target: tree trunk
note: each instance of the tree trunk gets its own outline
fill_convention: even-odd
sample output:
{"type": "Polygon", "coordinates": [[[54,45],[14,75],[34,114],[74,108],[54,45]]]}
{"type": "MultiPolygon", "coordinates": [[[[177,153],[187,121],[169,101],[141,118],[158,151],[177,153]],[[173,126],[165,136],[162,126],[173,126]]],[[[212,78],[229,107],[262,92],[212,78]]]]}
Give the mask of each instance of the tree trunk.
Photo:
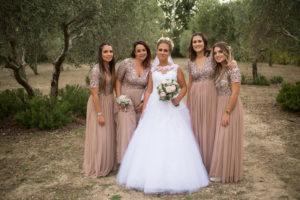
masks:
{"type": "Polygon", "coordinates": [[[34,55],[34,57],[32,63],[29,64],[30,68],[31,68],[35,75],[38,75],[37,66],[37,55],[34,55]]]}
{"type": "Polygon", "coordinates": [[[24,87],[30,99],[32,99],[35,95],[33,88],[31,87],[26,78],[26,77],[22,76],[24,75],[25,68],[24,70],[25,66],[20,66],[20,68],[14,69],[13,70],[15,79],[16,79],[18,83],[24,87]]]}
{"type": "Polygon", "coordinates": [[[272,64],[272,52],[270,52],[269,57],[269,65],[271,68],[272,64]]]}
{"type": "Polygon", "coordinates": [[[257,61],[259,61],[255,58],[254,60],[253,58],[252,65],[252,71],[253,79],[256,79],[258,77],[257,70],[257,61]]]}
{"type": "Polygon", "coordinates": [[[70,36],[68,32],[68,24],[64,24],[66,23],[62,24],[62,28],[64,33],[64,47],[61,53],[54,63],[53,62],[54,67],[54,71],[52,75],[51,87],[50,94],[53,97],[57,97],[58,95],[58,88],[59,78],[63,62],[64,62],[66,55],[66,54],[69,49],[69,45],[70,43],[69,38],[70,36]]]}

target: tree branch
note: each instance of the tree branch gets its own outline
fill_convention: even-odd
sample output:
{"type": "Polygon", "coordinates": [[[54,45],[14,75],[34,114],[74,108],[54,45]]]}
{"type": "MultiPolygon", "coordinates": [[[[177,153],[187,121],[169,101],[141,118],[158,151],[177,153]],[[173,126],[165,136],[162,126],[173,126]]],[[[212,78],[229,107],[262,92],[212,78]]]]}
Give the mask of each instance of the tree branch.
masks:
{"type": "Polygon", "coordinates": [[[300,40],[300,39],[293,35],[286,29],[283,27],[281,27],[283,31],[283,34],[297,41],[298,43],[300,40]]]}

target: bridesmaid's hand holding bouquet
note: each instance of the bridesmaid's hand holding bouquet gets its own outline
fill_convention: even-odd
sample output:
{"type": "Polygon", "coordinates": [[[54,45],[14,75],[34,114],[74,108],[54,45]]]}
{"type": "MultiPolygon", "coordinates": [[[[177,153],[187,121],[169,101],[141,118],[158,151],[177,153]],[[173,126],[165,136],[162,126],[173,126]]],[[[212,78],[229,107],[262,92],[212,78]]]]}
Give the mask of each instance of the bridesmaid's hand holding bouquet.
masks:
{"type": "Polygon", "coordinates": [[[116,102],[120,105],[125,112],[127,112],[127,106],[129,105],[133,105],[132,100],[126,95],[120,95],[120,96],[116,98],[116,102]]]}
{"type": "Polygon", "coordinates": [[[160,100],[164,101],[168,101],[170,100],[176,95],[180,92],[180,86],[177,81],[173,80],[170,80],[168,79],[164,81],[157,87],[160,100]]]}

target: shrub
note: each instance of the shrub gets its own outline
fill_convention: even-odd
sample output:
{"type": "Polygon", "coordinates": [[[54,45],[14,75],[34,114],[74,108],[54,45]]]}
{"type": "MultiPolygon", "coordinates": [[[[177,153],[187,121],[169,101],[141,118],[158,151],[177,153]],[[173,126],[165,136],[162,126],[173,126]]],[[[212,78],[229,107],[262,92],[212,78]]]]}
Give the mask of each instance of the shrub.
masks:
{"type": "Polygon", "coordinates": [[[0,111],[1,109],[0,115],[0,119],[1,121],[6,118],[15,114],[20,111],[23,111],[26,107],[27,102],[29,99],[27,94],[24,89],[18,88],[20,89],[6,90],[0,93],[0,111]]]}
{"type": "Polygon", "coordinates": [[[268,85],[266,86],[270,85],[270,82],[264,75],[258,74],[258,77],[254,79],[253,78],[252,84],[255,85],[268,85]]]}
{"type": "Polygon", "coordinates": [[[85,116],[86,114],[86,112],[87,102],[90,95],[90,93],[89,89],[86,88],[78,85],[66,85],[66,87],[62,89],[60,89],[58,93],[59,97],[63,102],[67,102],[70,104],[70,108],[74,116],[85,116]]]}
{"type": "Polygon", "coordinates": [[[28,101],[28,106],[25,111],[20,112],[16,114],[14,118],[16,122],[28,128],[36,128],[45,129],[58,128],[72,121],[71,115],[71,111],[69,102],[59,100],[54,98],[50,98],[45,95],[39,95],[28,101]]]}
{"type": "Polygon", "coordinates": [[[278,84],[283,82],[283,78],[280,76],[275,76],[271,78],[270,81],[272,84],[278,84]]]}
{"type": "Polygon", "coordinates": [[[246,77],[244,74],[241,74],[241,84],[247,84],[246,77]]]}
{"type": "Polygon", "coordinates": [[[276,99],[282,108],[294,111],[300,111],[300,82],[296,82],[296,84],[292,84],[288,83],[283,84],[276,99]]]}

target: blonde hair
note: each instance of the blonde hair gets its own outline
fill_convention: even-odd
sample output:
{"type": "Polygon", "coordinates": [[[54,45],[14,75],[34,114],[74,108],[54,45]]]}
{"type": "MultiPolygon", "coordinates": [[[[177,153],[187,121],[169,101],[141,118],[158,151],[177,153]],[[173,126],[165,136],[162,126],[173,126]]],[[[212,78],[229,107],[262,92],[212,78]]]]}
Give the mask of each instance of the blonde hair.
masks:
{"type": "Polygon", "coordinates": [[[161,37],[157,42],[157,47],[156,45],[157,49],[159,45],[163,43],[167,44],[169,47],[170,52],[172,52],[173,48],[174,48],[174,44],[172,40],[168,37],[161,37]]]}

